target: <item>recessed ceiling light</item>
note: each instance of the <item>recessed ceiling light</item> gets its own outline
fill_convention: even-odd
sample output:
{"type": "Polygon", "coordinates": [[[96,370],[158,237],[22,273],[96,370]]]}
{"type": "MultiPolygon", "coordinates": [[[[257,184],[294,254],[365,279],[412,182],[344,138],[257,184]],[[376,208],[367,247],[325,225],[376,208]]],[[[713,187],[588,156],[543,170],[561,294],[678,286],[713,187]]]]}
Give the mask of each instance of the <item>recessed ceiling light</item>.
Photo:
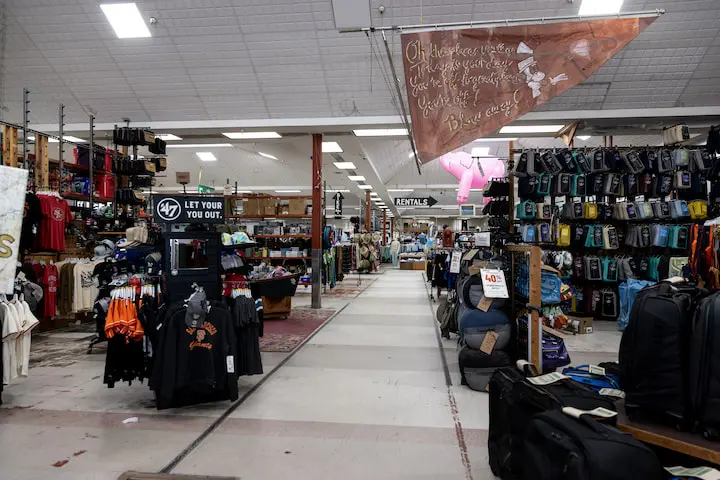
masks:
{"type": "Polygon", "coordinates": [[[358,189],[359,188],[363,190],[372,190],[373,187],[371,185],[361,184],[362,185],[358,185],[358,189]]]}
{"type": "Polygon", "coordinates": [[[329,142],[322,142],[322,152],[325,153],[341,153],[344,151],[343,150],[337,142],[331,141],[329,142]]]}
{"type": "Polygon", "coordinates": [[[276,132],[271,132],[225,132],[221,134],[231,139],[267,139],[282,138],[282,136],[276,132]]]}
{"type": "Polygon", "coordinates": [[[505,142],[514,141],[518,138],[514,137],[512,138],[480,138],[475,140],[475,142],[480,142],[484,143],[491,142],[505,142]]]}
{"type": "Polygon", "coordinates": [[[266,158],[272,159],[274,160],[278,160],[278,158],[272,155],[261,152],[256,152],[260,155],[266,158]]]}
{"type": "Polygon", "coordinates": [[[287,190],[275,190],[276,193],[300,193],[301,191],[302,190],[293,189],[289,189],[287,190]]]}
{"type": "Polygon", "coordinates": [[[399,188],[397,189],[387,189],[387,192],[412,192],[415,190],[411,188],[405,189],[399,188]]]}
{"type": "Polygon", "coordinates": [[[584,141],[585,141],[591,138],[591,136],[589,135],[584,135],[580,136],[574,137],[584,141]]]}
{"type": "Polygon", "coordinates": [[[100,5],[103,12],[116,34],[118,38],[124,39],[131,38],[146,38],[152,36],[140,12],[135,3],[116,3],[114,4],[106,4],[100,5]]]}
{"type": "Polygon", "coordinates": [[[623,4],[623,0],[583,0],[579,12],[579,16],[609,15],[619,13],[623,4]]]}
{"type": "Polygon", "coordinates": [[[371,196],[378,196],[379,198],[379,194],[375,192],[371,192],[371,196]]]}
{"type": "Polygon", "coordinates": [[[348,176],[348,178],[349,180],[358,182],[360,181],[364,181],[366,180],[364,176],[348,176]]]}
{"type": "MultiPolygon", "coordinates": [[[[63,138],[64,141],[72,142],[77,143],[87,143],[87,141],[83,139],[78,137],[65,135],[63,138]]],[[[48,141],[50,143],[59,143],[59,140],[54,138],[49,138],[48,141]]],[[[29,137],[29,141],[36,139],[33,137],[29,137]]]]}
{"type": "Polygon", "coordinates": [[[471,156],[474,157],[485,157],[489,155],[490,147],[474,147],[471,152],[471,156]]]}
{"type": "Polygon", "coordinates": [[[234,146],[229,143],[209,143],[207,144],[171,144],[167,145],[167,148],[230,148],[234,146]]]}
{"type": "Polygon", "coordinates": [[[217,159],[212,152],[196,152],[196,154],[200,160],[206,162],[217,161],[217,159]]]}
{"type": "Polygon", "coordinates": [[[353,162],[334,162],[335,167],[342,170],[354,170],[357,168],[356,167],[353,162]]]}
{"type": "Polygon", "coordinates": [[[564,128],[564,125],[524,125],[520,126],[506,126],[500,129],[501,134],[507,133],[511,134],[534,133],[555,133],[564,128]]]}
{"type": "Polygon", "coordinates": [[[200,160],[206,162],[210,162],[217,161],[217,159],[213,153],[211,152],[196,152],[196,154],[200,160]]]}
{"type": "Polygon", "coordinates": [[[361,137],[378,136],[404,136],[408,135],[407,129],[402,128],[400,129],[365,129],[353,130],[353,133],[357,136],[361,137]]]}
{"type": "Polygon", "coordinates": [[[178,141],[182,140],[182,138],[173,134],[168,133],[166,134],[159,134],[155,135],[157,139],[158,138],[164,141],[178,141]]]}

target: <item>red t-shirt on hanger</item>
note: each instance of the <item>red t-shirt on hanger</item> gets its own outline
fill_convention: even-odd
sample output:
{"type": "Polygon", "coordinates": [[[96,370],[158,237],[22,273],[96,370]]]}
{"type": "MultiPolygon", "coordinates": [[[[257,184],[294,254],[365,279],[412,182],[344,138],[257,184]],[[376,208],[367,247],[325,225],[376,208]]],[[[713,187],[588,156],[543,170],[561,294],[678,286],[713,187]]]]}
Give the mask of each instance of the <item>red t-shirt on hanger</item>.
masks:
{"type": "Polygon", "coordinates": [[[39,195],[43,217],[40,226],[38,238],[38,248],[45,250],[58,251],[63,251],[65,248],[65,227],[71,221],[72,217],[70,209],[66,201],[53,195],[39,195]]]}
{"type": "Polygon", "coordinates": [[[58,270],[56,266],[52,264],[45,265],[43,281],[44,293],[44,315],[47,317],[52,317],[56,315],[56,299],[58,283],[58,270]]]}

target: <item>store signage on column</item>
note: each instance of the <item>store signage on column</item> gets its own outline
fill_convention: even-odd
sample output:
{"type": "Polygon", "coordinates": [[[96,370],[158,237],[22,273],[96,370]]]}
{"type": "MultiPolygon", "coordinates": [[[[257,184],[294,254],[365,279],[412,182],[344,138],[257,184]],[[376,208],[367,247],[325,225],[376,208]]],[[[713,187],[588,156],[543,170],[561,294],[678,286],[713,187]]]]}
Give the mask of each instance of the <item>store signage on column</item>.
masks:
{"type": "Polygon", "coordinates": [[[222,223],[224,220],[224,202],[222,198],[216,197],[190,196],[176,195],[153,195],[154,205],[154,221],[161,223],[222,223]]]}
{"type": "Polygon", "coordinates": [[[640,18],[635,17],[482,28],[433,30],[403,33],[401,38],[404,69],[413,133],[420,161],[426,163],[473,141],[491,134],[570,88],[584,81],[630,42],[658,17],[640,18]]]}
{"type": "Polygon", "coordinates": [[[401,198],[395,197],[394,202],[395,206],[402,207],[424,207],[426,208],[431,207],[437,203],[437,200],[432,197],[406,198],[401,198]]]}
{"type": "Polygon", "coordinates": [[[342,215],[343,207],[343,202],[344,196],[339,192],[333,196],[334,202],[334,216],[339,219],[342,215]]]}
{"type": "Polygon", "coordinates": [[[28,171],[24,169],[0,166],[0,293],[9,294],[13,292],[17,262],[20,246],[20,240],[25,204],[25,194],[27,186],[28,171]]]}

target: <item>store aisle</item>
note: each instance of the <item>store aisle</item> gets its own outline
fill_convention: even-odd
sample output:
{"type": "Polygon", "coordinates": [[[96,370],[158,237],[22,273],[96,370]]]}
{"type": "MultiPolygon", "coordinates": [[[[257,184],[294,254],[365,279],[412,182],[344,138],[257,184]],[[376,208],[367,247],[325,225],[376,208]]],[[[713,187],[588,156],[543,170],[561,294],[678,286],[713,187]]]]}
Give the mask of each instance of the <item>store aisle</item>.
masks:
{"type": "MultiPolygon", "coordinates": [[[[222,423],[217,429],[173,469],[173,473],[237,476],[247,480],[296,478],[329,479],[394,479],[409,478],[455,479],[472,478],[479,480],[491,478],[485,458],[486,431],[482,429],[462,429],[454,393],[458,387],[448,388],[443,360],[438,345],[433,317],[420,271],[387,270],[363,293],[354,300],[222,423]],[[460,444],[472,452],[464,458],[477,458],[479,463],[471,472],[469,462],[464,460],[460,444]]],[[[479,410],[467,414],[481,428],[485,405],[477,392],[469,392],[463,408],[479,410]]]]}

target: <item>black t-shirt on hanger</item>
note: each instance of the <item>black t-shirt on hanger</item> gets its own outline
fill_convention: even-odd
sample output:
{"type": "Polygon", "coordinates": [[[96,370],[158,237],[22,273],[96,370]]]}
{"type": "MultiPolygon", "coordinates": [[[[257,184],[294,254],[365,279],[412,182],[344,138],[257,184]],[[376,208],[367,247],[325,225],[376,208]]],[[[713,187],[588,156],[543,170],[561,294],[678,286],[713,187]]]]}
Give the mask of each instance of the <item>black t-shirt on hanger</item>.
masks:
{"type": "Polygon", "coordinates": [[[41,206],[40,202],[37,196],[31,192],[27,192],[25,197],[24,212],[24,216],[22,226],[20,242],[20,247],[21,251],[32,249],[34,245],[36,235],[42,215],[41,206]]]}

